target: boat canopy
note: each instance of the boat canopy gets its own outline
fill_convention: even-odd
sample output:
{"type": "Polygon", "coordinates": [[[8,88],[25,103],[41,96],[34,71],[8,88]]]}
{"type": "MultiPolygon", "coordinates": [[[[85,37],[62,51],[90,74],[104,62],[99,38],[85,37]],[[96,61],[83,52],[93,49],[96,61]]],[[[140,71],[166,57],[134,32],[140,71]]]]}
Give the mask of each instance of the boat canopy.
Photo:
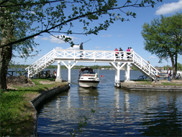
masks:
{"type": "Polygon", "coordinates": [[[86,68],[81,68],[79,71],[79,73],[86,72],[90,73],[94,73],[93,69],[89,67],[84,67],[86,68]]]}

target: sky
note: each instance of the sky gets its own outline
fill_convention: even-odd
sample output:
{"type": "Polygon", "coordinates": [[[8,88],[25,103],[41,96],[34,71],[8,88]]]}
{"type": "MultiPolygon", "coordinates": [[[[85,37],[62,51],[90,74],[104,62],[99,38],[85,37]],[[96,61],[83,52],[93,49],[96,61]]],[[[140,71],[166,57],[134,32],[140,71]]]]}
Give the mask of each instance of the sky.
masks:
{"type": "MultiPolygon", "coordinates": [[[[141,34],[142,30],[142,27],[144,23],[150,23],[153,19],[158,18],[162,15],[166,16],[171,16],[178,12],[182,12],[182,0],[163,0],[163,2],[156,5],[155,6],[154,8],[150,7],[140,8],[134,8],[122,9],[125,11],[131,10],[137,14],[135,18],[129,17],[130,21],[120,22],[122,21],[117,21],[110,25],[110,27],[106,30],[100,31],[98,35],[86,35],[88,36],[80,35],[71,35],[71,36],[76,44],[80,44],[81,42],[85,42],[83,45],[84,50],[105,50],[114,51],[115,48],[120,48],[120,47],[125,51],[128,47],[132,47],[134,51],[147,61],[150,61],[150,65],[157,66],[161,67],[165,65],[170,65],[171,67],[171,61],[169,60],[167,61],[163,60],[162,63],[157,63],[159,62],[159,58],[153,54],[153,55],[149,52],[144,49],[144,40],[141,34]]],[[[36,48],[39,52],[40,53],[36,56],[32,58],[28,58],[27,60],[19,58],[13,58],[13,61],[20,64],[26,64],[30,65],[31,64],[49,52],[53,49],[57,47],[64,49],[66,49],[70,48],[70,44],[57,39],[53,37],[48,34],[43,34],[40,36],[35,37],[35,42],[39,44],[36,48]]],[[[109,63],[93,63],[90,65],[109,65],[109,63]]],[[[79,29],[80,25],[78,22],[76,22],[73,24],[75,28],[79,29]]],[[[91,64],[89,63],[85,63],[81,62],[76,64],[77,65],[83,65],[87,66],[91,64]]],[[[178,61],[178,62],[182,64],[182,56],[179,56],[178,61]]],[[[94,22],[90,25],[95,25],[96,22],[94,22]]],[[[57,35],[63,35],[61,34],[54,34],[57,35]]],[[[56,63],[52,64],[56,66],[56,63]]]]}

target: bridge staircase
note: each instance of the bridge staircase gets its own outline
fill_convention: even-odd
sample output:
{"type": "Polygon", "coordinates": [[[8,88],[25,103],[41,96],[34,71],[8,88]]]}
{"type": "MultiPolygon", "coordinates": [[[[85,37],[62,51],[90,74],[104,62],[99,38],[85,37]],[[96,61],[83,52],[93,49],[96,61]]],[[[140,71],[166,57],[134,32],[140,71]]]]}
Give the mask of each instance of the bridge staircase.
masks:
{"type": "Polygon", "coordinates": [[[143,74],[154,80],[156,80],[156,77],[160,72],[147,61],[145,60],[140,56],[136,53],[134,53],[133,56],[133,61],[132,65],[142,72],[143,74]]]}
{"type": "Polygon", "coordinates": [[[28,77],[32,77],[37,74],[43,70],[47,67],[54,63],[55,61],[54,56],[55,52],[54,49],[48,53],[36,61],[24,70],[27,70],[28,72],[28,77]]]}

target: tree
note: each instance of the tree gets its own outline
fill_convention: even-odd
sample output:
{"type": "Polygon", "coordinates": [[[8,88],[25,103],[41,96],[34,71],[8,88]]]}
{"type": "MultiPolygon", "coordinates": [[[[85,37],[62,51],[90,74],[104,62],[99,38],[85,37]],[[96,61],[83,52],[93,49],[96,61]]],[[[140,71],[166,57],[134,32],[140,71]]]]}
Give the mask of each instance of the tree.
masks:
{"type": "Polygon", "coordinates": [[[182,64],[178,63],[177,64],[178,71],[181,71],[182,69],[182,64]]]}
{"type": "MultiPolygon", "coordinates": [[[[135,12],[129,11],[126,12],[122,9],[129,7],[143,7],[150,6],[154,7],[155,4],[163,0],[137,0],[133,1],[129,0],[122,1],[114,0],[0,0],[0,20],[1,18],[0,27],[0,35],[1,39],[0,44],[0,77],[1,89],[6,89],[6,80],[7,68],[12,56],[13,50],[19,51],[22,58],[29,56],[34,49],[33,47],[37,45],[33,40],[35,36],[37,36],[43,33],[47,33],[54,36],[55,33],[67,34],[68,35],[75,34],[79,34],[86,35],[93,34],[97,35],[99,31],[103,30],[107,30],[111,23],[118,20],[122,21],[128,21],[127,16],[137,17],[135,12]],[[79,32],[74,32],[74,21],[78,21],[83,24],[83,29],[79,32]],[[91,26],[90,23],[98,20],[98,26],[91,26]],[[105,20],[101,22],[101,17],[105,17],[105,20]]],[[[74,44],[70,37],[67,37],[64,35],[56,38],[68,42],[72,45],[74,44]]]]}
{"type": "Polygon", "coordinates": [[[155,19],[149,24],[150,23],[145,23],[143,26],[142,35],[145,41],[145,50],[146,50],[159,57],[160,60],[159,61],[160,63],[163,59],[167,59],[170,58],[172,65],[173,70],[173,74],[174,76],[177,72],[177,65],[178,55],[182,55],[182,13],[176,13],[175,15],[167,17],[161,16],[161,19],[155,19]]]}
{"type": "MultiPolygon", "coordinates": [[[[24,41],[19,41],[18,43],[12,44],[12,42],[22,38],[25,37],[34,31],[35,31],[35,28],[31,27],[30,27],[35,19],[39,17],[39,15],[37,16],[31,13],[32,6],[30,5],[22,6],[24,5],[24,1],[16,0],[10,0],[2,1],[0,0],[0,45],[1,46],[0,50],[0,89],[5,89],[7,88],[6,83],[7,69],[13,55],[13,50],[15,50],[19,53],[22,58],[29,56],[32,51],[34,50],[33,47],[37,44],[33,42],[33,38],[30,38],[24,41]],[[6,46],[2,46],[3,45],[7,45],[6,46]]],[[[36,11],[36,8],[34,11],[38,12],[38,8],[36,11]]]]}

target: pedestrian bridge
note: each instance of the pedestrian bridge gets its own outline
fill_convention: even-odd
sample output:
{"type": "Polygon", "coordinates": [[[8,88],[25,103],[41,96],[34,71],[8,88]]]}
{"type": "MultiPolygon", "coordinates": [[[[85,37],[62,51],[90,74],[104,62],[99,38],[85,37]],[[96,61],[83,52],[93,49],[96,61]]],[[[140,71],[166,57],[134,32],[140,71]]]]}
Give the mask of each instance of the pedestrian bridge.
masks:
{"type": "Polygon", "coordinates": [[[130,66],[132,65],[139,69],[140,71],[152,79],[156,79],[156,75],[158,75],[159,71],[145,60],[139,55],[135,52],[119,51],[112,51],[92,50],[78,50],[58,49],[54,49],[36,61],[28,67],[26,69],[28,72],[28,78],[32,77],[37,74],[50,65],[55,62],[58,62],[57,73],[56,81],[61,81],[61,63],[65,65],[68,69],[68,83],[71,83],[71,68],[79,62],[106,62],[113,66],[115,69],[115,85],[119,84],[120,82],[120,71],[122,67],[125,67],[125,81],[130,81],[130,66]],[[114,55],[118,52],[118,56],[114,55]]]}

